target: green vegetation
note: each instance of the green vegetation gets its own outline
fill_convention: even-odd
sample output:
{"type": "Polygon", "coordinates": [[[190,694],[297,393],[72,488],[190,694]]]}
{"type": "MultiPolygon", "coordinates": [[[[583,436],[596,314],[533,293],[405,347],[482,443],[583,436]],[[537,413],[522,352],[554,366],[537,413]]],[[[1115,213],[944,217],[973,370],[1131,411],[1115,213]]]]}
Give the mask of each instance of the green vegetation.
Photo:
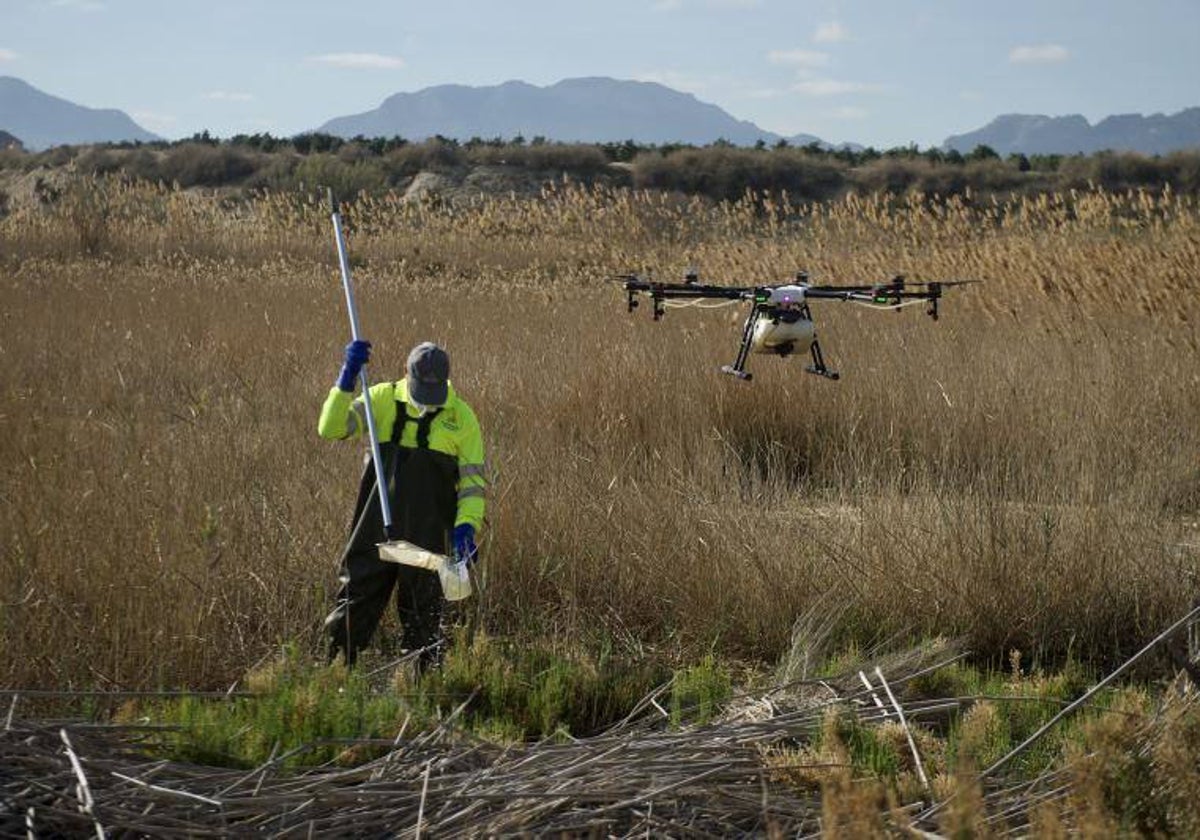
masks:
{"type": "Polygon", "coordinates": [[[1170,188],[1182,194],[1200,194],[1200,152],[1178,152],[1163,156],[1105,152],[1089,155],[1010,155],[1006,160],[984,145],[967,154],[911,146],[884,150],[827,149],[818,145],[744,148],[718,141],[710,146],[558,143],[539,138],[475,138],[462,142],[441,136],[415,143],[400,137],[347,139],[323,134],[305,134],[283,139],[260,133],[218,140],[205,132],[186,140],[146,144],[132,143],[54,148],[41,153],[0,150],[0,168],[29,172],[68,165],[82,174],[120,174],[125,177],[188,187],[291,190],[318,184],[335,188],[341,195],[378,194],[403,187],[418,171],[459,172],[478,167],[498,168],[524,180],[535,190],[540,182],[566,175],[578,182],[677,192],[720,200],[737,200],[749,192],[788,196],[793,200],[832,200],[850,193],[866,195],[881,191],[930,197],[1031,195],[1065,190],[1099,188],[1115,191],[1170,188]]]}
{"type": "Polygon", "coordinates": [[[730,673],[712,658],[675,672],[649,661],[622,661],[606,653],[557,652],[543,642],[501,641],[479,633],[471,640],[461,633],[440,667],[418,677],[409,663],[364,664],[354,670],[312,662],[293,645],[286,646],[277,658],[245,676],[247,696],[237,695],[225,700],[187,698],[144,706],[130,703],[119,713],[122,720],[145,717],[180,728],[164,746],[170,755],[198,762],[251,767],[275,757],[288,767],[335,761],[355,764],[373,756],[403,731],[412,735],[452,720],[454,728],[490,740],[512,743],[536,738],[591,735],[623,719],[657,688],[666,694],[675,726],[709,723],[732,693],[730,673]]]}
{"type": "Polygon", "coordinates": [[[468,703],[464,713],[468,725],[490,732],[509,733],[518,738],[554,735],[560,729],[580,736],[594,733],[624,717],[650,690],[670,677],[669,671],[652,663],[623,660],[604,650],[594,656],[580,650],[556,651],[553,646],[538,641],[504,642],[479,634],[470,640],[462,639],[451,647],[443,666],[415,683],[421,699],[419,707],[431,714],[448,711],[451,704],[468,703]]]}
{"type": "Polygon", "coordinates": [[[671,684],[670,717],[672,724],[679,726],[686,722],[703,724],[712,721],[732,694],[732,678],[727,668],[710,654],[694,666],[686,667],[676,672],[671,684]]]}
{"type": "MultiPolygon", "coordinates": [[[[419,677],[405,661],[365,663],[355,670],[313,662],[292,644],[243,679],[242,693],[224,700],[186,698],[147,705],[129,704],[117,716],[125,721],[142,718],[179,727],[163,746],[170,755],[197,762],[251,767],[273,758],[285,766],[362,762],[382,752],[400,734],[415,735],[449,721],[455,731],[502,743],[595,734],[641,708],[675,727],[711,725],[736,701],[729,667],[709,654],[696,664],[670,670],[649,661],[619,661],[604,653],[556,652],[544,643],[511,641],[459,633],[442,666],[419,677]],[[665,700],[656,710],[640,702],[657,694],[665,700]]],[[[915,726],[932,774],[946,776],[960,763],[983,769],[1006,755],[1090,685],[1081,668],[1073,665],[1053,674],[1021,674],[1018,661],[1013,672],[990,672],[958,662],[930,672],[900,689],[905,702],[958,699],[957,710],[915,726]]],[[[843,746],[856,773],[895,782],[913,767],[907,743],[896,721],[864,722],[846,705],[831,706],[823,727],[813,731],[809,752],[828,753],[834,742],[843,746]]],[[[1147,693],[1126,687],[1102,692],[1087,708],[1040,739],[1009,768],[1019,778],[1031,778],[1060,765],[1084,745],[1089,724],[1112,713],[1142,718],[1151,711],[1147,693]]],[[[831,673],[842,655],[821,668],[831,673]]]]}
{"type": "MultiPolygon", "coordinates": [[[[637,699],[664,695],[660,668],[550,651],[543,645],[518,644],[481,636],[459,636],[442,669],[418,678],[401,662],[348,671],[339,664],[317,666],[291,646],[244,679],[249,694],[221,700],[182,699],[148,706],[127,704],[117,719],[170,724],[152,751],[178,760],[249,769],[267,764],[293,769],[332,764],[352,767],[385,754],[394,744],[444,727],[441,738],[475,738],[508,746],[548,737],[558,741],[587,734],[641,708],[654,726],[710,727],[756,692],[733,689],[730,671],[711,655],[669,677],[669,716],[637,699]]],[[[765,743],[760,758],[771,780],[822,793],[827,824],[851,824],[857,834],[872,826],[906,824],[898,805],[937,802],[946,806],[940,820],[948,836],[983,836],[996,829],[977,772],[1008,756],[1092,681],[1078,665],[1054,673],[1024,672],[1015,654],[1007,672],[993,672],[956,662],[895,687],[909,711],[908,730],[867,701],[829,705],[808,733],[765,743]],[[940,700],[934,715],[920,711],[925,700],[940,700]],[[927,781],[920,780],[911,735],[927,781]]],[[[1178,682],[1154,692],[1132,685],[1111,687],[1016,756],[989,789],[1031,781],[1058,792],[1041,805],[1021,805],[1039,834],[1065,822],[1096,834],[1180,835],[1192,833],[1200,822],[1195,750],[1200,747],[1200,710],[1189,687],[1178,682]]],[[[808,692],[776,697],[787,709],[827,703],[827,687],[815,685],[808,692]]],[[[841,654],[819,665],[826,674],[855,655],[841,654]]],[[[844,673],[829,679],[852,687],[853,675],[844,673]]]]}
{"type": "Polygon", "coordinates": [[[333,760],[362,761],[372,756],[369,745],[346,755],[345,741],[394,738],[406,717],[400,696],[374,690],[362,672],[351,672],[340,666],[320,667],[299,657],[292,648],[277,662],[249,675],[246,683],[256,696],[214,701],[188,697],[145,710],[131,704],[122,711],[122,717],[144,716],[179,727],[178,733],[167,737],[166,752],[180,759],[205,764],[252,767],[277,757],[284,766],[320,764],[333,760]]]}

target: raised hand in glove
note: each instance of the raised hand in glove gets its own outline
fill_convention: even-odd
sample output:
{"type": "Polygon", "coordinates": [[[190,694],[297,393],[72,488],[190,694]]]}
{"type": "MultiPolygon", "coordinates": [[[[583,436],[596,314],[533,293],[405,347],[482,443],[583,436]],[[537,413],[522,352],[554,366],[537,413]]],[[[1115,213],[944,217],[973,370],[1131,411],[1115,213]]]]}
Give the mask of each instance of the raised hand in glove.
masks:
{"type": "Polygon", "coordinates": [[[477,560],[478,552],[475,540],[475,530],[472,525],[464,523],[456,526],[453,531],[453,555],[456,563],[466,562],[469,566],[477,560]]]}
{"type": "Polygon", "coordinates": [[[363,340],[354,340],[347,345],[345,351],[345,359],[336,383],[337,388],[345,392],[353,392],[362,367],[369,361],[371,346],[370,342],[363,340]]]}

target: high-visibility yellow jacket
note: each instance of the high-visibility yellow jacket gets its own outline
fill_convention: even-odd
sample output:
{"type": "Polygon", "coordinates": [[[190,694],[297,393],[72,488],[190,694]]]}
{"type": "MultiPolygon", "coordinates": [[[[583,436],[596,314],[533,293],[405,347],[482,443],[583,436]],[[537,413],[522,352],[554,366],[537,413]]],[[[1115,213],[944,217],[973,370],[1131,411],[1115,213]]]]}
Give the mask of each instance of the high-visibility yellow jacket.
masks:
{"type": "MultiPolygon", "coordinates": [[[[429,430],[428,448],[456,459],[458,466],[457,507],[455,524],[469,524],[480,530],[484,520],[486,483],[483,440],[478,420],[469,405],[457,395],[451,382],[447,401],[433,420],[429,430]]],[[[317,425],[320,437],[335,440],[363,438],[367,429],[362,398],[333,387],[326,399],[317,425]]],[[[377,433],[381,441],[390,440],[396,423],[398,402],[405,403],[407,415],[415,421],[420,416],[407,398],[407,384],[405,380],[376,384],[370,388],[372,410],[377,433]]],[[[399,443],[402,447],[416,448],[418,423],[409,422],[404,424],[399,443]]]]}

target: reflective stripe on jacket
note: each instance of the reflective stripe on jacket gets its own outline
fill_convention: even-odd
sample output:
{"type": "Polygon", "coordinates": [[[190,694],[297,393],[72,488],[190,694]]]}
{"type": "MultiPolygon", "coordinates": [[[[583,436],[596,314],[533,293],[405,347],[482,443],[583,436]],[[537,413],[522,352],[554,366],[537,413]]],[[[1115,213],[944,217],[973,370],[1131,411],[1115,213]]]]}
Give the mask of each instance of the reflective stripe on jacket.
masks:
{"type": "MultiPolygon", "coordinates": [[[[446,403],[434,418],[429,431],[428,448],[454,457],[458,465],[456,524],[470,524],[478,530],[482,527],[485,511],[486,475],[482,434],[477,418],[469,405],[458,396],[451,383],[446,403]]],[[[419,413],[408,402],[406,381],[375,384],[370,390],[372,410],[377,432],[381,441],[390,440],[395,426],[398,401],[406,405],[406,413],[414,422],[405,423],[399,443],[402,447],[416,448],[419,413]]],[[[326,398],[318,424],[318,433],[323,438],[336,440],[364,438],[366,428],[362,398],[334,387],[326,398]]]]}

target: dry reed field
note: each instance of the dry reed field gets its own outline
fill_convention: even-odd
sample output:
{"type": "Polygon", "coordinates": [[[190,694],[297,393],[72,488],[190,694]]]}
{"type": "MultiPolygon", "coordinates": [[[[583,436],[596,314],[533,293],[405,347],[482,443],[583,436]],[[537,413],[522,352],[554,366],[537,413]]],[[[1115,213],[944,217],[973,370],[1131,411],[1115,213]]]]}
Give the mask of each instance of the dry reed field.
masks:
{"type": "Polygon", "coordinates": [[[500,832],[909,834],[915,829],[948,835],[1192,833],[1196,826],[1197,695],[1158,659],[1136,656],[1142,680],[1104,697],[1103,711],[1057,732],[999,774],[1026,735],[1195,607],[1200,566],[1200,205],[1176,194],[1080,192],[1008,200],[855,197],[811,206],[758,195],[723,204],[662,194],[548,184],[539,199],[493,196],[462,204],[361,195],[344,206],[373,378],[399,377],[410,346],[431,338],[451,350],[455,385],[475,407],[486,433],[491,489],[481,582],[445,667],[414,686],[398,670],[388,696],[363,675],[318,665],[363,449],[318,439],[315,422],[349,336],[328,216],[316,193],[223,196],[82,177],[48,203],[19,205],[1,219],[0,442],[0,687],[15,693],[0,740],[0,828],[154,834],[311,832],[353,820],[365,831],[475,835],[500,832]],[[753,384],[720,376],[740,333],[741,308],[628,313],[615,274],[632,270],[670,281],[691,265],[713,283],[773,285],[805,269],[816,283],[975,279],[946,293],[940,321],[824,300],[813,304],[823,349],[840,382],[804,375],[803,361],[755,357],[753,384]],[[39,705],[38,692],[234,691],[294,699],[295,707],[183,700],[169,726],[143,727],[146,705],[116,710],[111,726],[62,728],[22,720],[62,706],[39,705]],[[184,759],[246,748],[237,771],[149,756],[177,731],[200,732],[184,759]],[[358,704],[349,746],[305,736],[338,695],[358,704]],[[878,700],[885,670],[918,726],[911,735],[878,700]],[[540,672],[526,681],[494,654],[518,650],[540,672]],[[588,695],[617,660],[639,676],[588,695]],[[585,738],[563,737],[556,703],[579,714],[585,738]],[[729,691],[732,671],[778,683],[778,688],[729,691]],[[518,717],[556,739],[531,744],[511,732],[518,717]],[[283,759],[307,750],[331,760],[299,773],[283,759]],[[630,694],[665,670],[675,676],[638,702],[630,694]],[[909,762],[904,738],[930,765],[928,783],[909,762]],[[457,685],[453,709],[418,705],[457,685]],[[884,665],[873,690],[862,687],[866,662],[884,665]],[[267,717],[259,726],[217,716],[240,711],[267,717]],[[368,705],[385,727],[362,732],[368,705]]]}
{"type": "MultiPolygon", "coordinates": [[[[1175,195],[1084,193],[985,203],[877,198],[807,206],[753,197],[723,206],[654,194],[554,186],[535,201],[495,196],[463,207],[362,197],[345,207],[365,332],[374,343],[373,377],[399,377],[408,347],[428,337],[450,348],[456,385],[477,408],[487,439],[493,493],[484,543],[486,586],[474,609],[488,632],[686,662],[709,650],[734,660],[772,664],[787,651],[796,617],[817,608],[839,616],[826,639],[831,651],[897,638],[958,637],[981,662],[1005,662],[1012,649],[1049,666],[1073,656],[1098,668],[1115,663],[1192,605],[1200,559],[1200,347],[1200,207],[1175,195]],[[716,373],[734,352],[741,309],[671,312],[661,325],[627,311],[612,274],[633,269],[671,280],[689,264],[711,283],[778,283],[803,268],[818,282],[969,278],[984,282],[951,290],[936,324],[912,309],[885,314],[831,301],[813,304],[827,359],[844,374],[837,384],[803,374],[798,360],[756,359],[752,385],[716,373]]],[[[114,181],[81,180],[52,206],[18,209],[0,222],[3,280],[0,533],[3,537],[0,683],[21,688],[224,688],[286,640],[320,651],[319,621],[329,606],[363,452],[317,439],[315,421],[348,335],[328,216],[316,197],[265,194],[238,201],[114,181]]]]}

